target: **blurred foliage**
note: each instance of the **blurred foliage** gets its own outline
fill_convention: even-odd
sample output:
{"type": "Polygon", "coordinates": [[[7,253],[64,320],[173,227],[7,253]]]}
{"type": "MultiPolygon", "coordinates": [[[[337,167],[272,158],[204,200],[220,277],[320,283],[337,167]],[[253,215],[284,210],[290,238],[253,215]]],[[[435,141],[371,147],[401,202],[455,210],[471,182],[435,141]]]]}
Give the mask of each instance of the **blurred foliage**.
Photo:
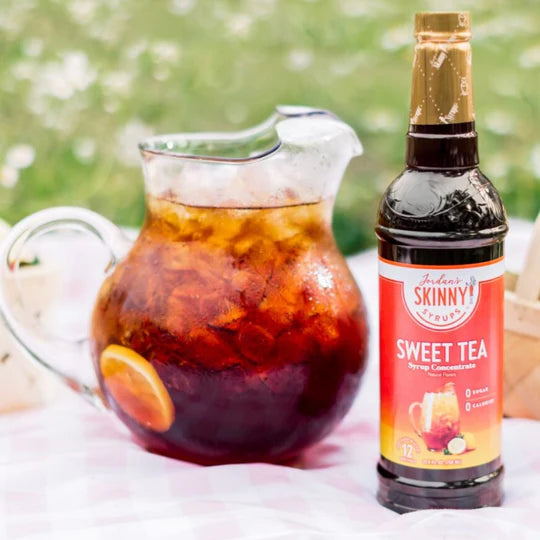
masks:
{"type": "Polygon", "coordinates": [[[373,223],[379,195],[402,168],[413,48],[412,21],[414,11],[434,9],[471,9],[473,18],[473,50],[475,98],[483,168],[501,191],[510,214],[532,218],[540,208],[540,13],[538,0],[413,1],[375,0],[177,0],[148,2],[125,0],[3,0],[0,4],[0,104],[3,124],[0,133],[0,216],[12,222],[43,207],[68,204],[88,206],[125,225],[140,225],[144,210],[142,177],[135,143],[150,133],[211,130],[234,130],[255,124],[268,116],[276,103],[305,104],[330,109],[356,128],[365,146],[365,155],[351,163],[337,201],[334,224],[340,246],[348,254],[373,242],[373,223]]]}

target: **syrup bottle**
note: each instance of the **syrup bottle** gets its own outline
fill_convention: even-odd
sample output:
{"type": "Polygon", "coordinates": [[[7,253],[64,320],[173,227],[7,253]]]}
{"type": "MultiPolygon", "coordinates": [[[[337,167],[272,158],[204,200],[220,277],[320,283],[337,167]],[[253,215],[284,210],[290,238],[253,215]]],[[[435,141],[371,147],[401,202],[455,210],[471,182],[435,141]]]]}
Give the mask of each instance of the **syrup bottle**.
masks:
{"type": "Polygon", "coordinates": [[[478,168],[477,134],[475,130],[471,72],[470,17],[467,13],[417,13],[415,20],[415,48],[409,130],[407,134],[406,168],[386,190],[380,205],[376,230],[379,241],[381,426],[381,455],[378,467],[379,487],[377,496],[380,503],[398,512],[432,508],[474,508],[501,504],[503,468],[501,457],[503,318],[503,242],[508,228],[503,204],[493,185],[478,168]]]}

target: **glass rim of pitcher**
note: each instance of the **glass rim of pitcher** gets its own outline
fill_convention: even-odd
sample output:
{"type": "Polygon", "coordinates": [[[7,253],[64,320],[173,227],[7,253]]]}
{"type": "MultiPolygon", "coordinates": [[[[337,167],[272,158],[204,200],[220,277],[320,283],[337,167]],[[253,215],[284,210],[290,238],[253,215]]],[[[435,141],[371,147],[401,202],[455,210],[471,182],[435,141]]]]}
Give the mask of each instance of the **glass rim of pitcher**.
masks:
{"type": "Polygon", "coordinates": [[[198,140],[196,135],[205,135],[199,140],[209,142],[218,142],[233,141],[232,138],[221,137],[222,134],[226,134],[228,132],[220,132],[194,133],[185,132],[185,133],[159,135],[146,138],[145,140],[138,143],[138,147],[143,156],[147,155],[167,157],[204,162],[237,164],[254,162],[273,154],[282,146],[281,141],[265,151],[252,156],[240,157],[227,157],[214,155],[182,153],[171,150],[154,148],[150,146],[153,142],[170,141],[175,138],[184,137],[189,138],[189,140],[198,140]],[[215,136],[214,140],[209,138],[210,135],[215,136]]]}
{"type": "Polygon", "coordinates": [[[255,162],[273,155],[281,148],[283,143],[279,137],[275,128],[278,123],[289,118],[306,117],[317,115],[324,115],[341,122],[340,118],[327,110],[301,106],[278,105],[270,116],[263,122],[252,127],[236,131],[183,132],[154,135],[146,138],[137,144],[143,157],[152,156],[168,157],[187,160],[226,164],[246,164],[255,162]],[[263,150],[246,156],[235,157],[208,153],[193,153],[178,151],[181,147],[188,147],[190,143],[205,146],[245,143],[265,134],[271,134],[275,136],[275,142],[263,150]]]}

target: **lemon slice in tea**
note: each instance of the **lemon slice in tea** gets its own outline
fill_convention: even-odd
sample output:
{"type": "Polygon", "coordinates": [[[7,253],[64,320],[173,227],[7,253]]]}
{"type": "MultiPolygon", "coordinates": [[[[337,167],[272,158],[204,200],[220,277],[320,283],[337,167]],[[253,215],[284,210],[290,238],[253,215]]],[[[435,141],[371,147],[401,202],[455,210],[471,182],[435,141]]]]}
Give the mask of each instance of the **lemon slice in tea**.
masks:
{"type": "Polygon", "coordinates": [[[124,412],[144,427],[159,432],[168,431],[174,419],[174,407],[171,399],[164,385],[154,367],[143,357],[131,349],[118,345],[110,345],[103,352],[100,359],[100,368],[105,385],[112,396],[124,412]]]}

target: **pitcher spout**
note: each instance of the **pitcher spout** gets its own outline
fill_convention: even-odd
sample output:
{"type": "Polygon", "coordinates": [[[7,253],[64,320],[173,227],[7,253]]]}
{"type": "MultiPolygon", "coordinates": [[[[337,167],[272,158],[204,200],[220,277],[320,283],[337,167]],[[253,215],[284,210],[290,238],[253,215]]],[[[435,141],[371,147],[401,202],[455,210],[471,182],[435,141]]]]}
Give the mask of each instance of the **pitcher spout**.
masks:
{"type": "Polygon", "coordinates": [[[331,113],[319,110],[318,114],[311,114],[287,118],[276,125],[276,130],[282,146],[281,151],[286,157],[286,167],[284,173],[289,180],[292,188],[303,193],[311,193],[313,198],[317,200],[326,199],[333,199],[336,195],[345,171],[351,159],[363,153],[363,147],[354,130],[347,124],[331,113]]]}
{"type": "Polygon", "coordinates": [[[354,130],[348,125],[330,112],[317,110],[303,115],[287,115],[286,119],[276,125],[276,130],[282,143],[306,147],[314,147],[335,159],[344,159],[348,161],[354,157],[362,155],[363,147],[354,130]]]}

